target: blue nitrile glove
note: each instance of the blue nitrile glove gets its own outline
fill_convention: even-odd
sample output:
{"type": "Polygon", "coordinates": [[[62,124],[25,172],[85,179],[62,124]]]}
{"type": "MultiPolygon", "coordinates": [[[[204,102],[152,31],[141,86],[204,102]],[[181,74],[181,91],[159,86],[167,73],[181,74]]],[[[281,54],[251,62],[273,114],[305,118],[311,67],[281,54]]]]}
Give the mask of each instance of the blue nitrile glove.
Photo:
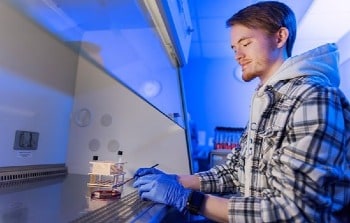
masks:
{"type": "Polygon", "coordinates": [[[154,168],[140,168],[135,172],[134,177],[135,178],[137,179],[139,177],[150,174],[165,174],[165,173],[158,169],[154,168]]]}
{"type": "Polygon", "coordinates": [[[138,189],[140,195],[142,199],[146,199],[172,206],[176,208],[181,212],[185,209],[188,198],[190,194],[191,190],[184,188],[178,181],[176,175],[160,174],[150,174],[139,177],[134,183],[133,186],[138,189]]]}

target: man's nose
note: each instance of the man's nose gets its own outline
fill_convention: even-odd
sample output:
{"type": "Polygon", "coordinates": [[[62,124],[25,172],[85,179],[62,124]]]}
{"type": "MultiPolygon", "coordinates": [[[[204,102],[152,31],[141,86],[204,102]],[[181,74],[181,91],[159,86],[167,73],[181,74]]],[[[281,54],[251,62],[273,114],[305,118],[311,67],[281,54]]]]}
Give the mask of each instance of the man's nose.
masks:
{"type": "Polygon", "coordinates": [[[243,58],[243,54],[239,51],[237,51],[239,50],[235,51],[235,53],[234,57],[237,62],[238,62],[243,58]]]}

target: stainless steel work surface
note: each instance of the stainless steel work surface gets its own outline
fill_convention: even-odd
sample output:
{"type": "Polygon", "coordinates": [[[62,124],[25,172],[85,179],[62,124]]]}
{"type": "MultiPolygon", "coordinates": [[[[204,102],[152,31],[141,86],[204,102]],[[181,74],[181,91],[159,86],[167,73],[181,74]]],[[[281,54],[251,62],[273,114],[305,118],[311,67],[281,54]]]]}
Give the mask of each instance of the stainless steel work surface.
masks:
{"type": "Polygon", "coordinates": [[[73,174],[68,174],[67,176],[26,183],[16,183],[0,186],[0,222],[5,223],[42,223],[83,222],[152,222],[156,222],[155,218],[161,218],[168,208],[163,205],[155,204],[149,201],[144,201],[140,200],[135,190],[128,184],[123,186],[121,198],[106,200],[91,199],[90,195],[93,188],[87,187],[88,176],[73,174]]]}

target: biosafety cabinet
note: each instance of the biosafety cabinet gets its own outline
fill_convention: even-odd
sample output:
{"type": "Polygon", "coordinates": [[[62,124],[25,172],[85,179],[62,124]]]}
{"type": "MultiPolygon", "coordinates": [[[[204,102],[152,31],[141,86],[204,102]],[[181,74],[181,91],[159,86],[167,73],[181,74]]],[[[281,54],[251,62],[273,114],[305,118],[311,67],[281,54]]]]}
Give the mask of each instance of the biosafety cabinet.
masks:
{"type": "Polygon", "coordinates": [[[118,151],[122,151],[124,181],[130,179],[137,168],[158,164],[158,168],[171,173],[191,173],[191,167],[185,103],[183,97],[180,67],[186,63],[191,35],[191,25],[186,1],[140,1],[120,0],[116,1],[13,0],[0,3],[0,143],[2,154],[0,158],[0,222],[150,222],[156,219],[165,219],[171,210],[167,207],[140,200],[130,183],[119,189],[121,197],[107,197],[108,187],[94,188],[88,186],[94,161],[113,165],[118,163],[118,151]],[[92,197],[98,188],[101,197],[92,197]]]}

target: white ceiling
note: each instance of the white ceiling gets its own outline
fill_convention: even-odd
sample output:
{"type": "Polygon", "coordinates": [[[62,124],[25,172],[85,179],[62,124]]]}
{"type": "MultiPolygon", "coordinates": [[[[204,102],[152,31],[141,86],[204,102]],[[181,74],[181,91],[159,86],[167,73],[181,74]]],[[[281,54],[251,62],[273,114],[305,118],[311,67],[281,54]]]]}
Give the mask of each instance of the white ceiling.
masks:
{"type": "MultiPolygon", "coordinates": [[[[147,25],[141,14],[137,11],[138,6],[135,6],[139,0],[8,0],[12,3],[17,4],[27,13],[29,12],[34,19],[47,26],[48,29],[59,31],[59,35],[63,35],[69,41],[79,41],[84,32],[105,30],[140,29],[145,28],[147,25]]],[[[288,5],[294,10],[299,26],[295,47],[293,53],[298,54],[321,44],[328,42],[337,42],[340,47],[340,61],[343,62],[350,58],[350,0],[305,0],[301,1],[289,0],[280,0],[288,5]]],[[[194,29],[190,52],[190,59],[199,57],[212,58],[228,58],[232,57],[229,39],[229,30],[225,25],[225,21],[237,11],[250,4],[257,2],[257,0],[187,0],[189,5],[193,28],[194,29]]]]}
{"type": "MultiPolygon", "coordinates": [[[[305,0],[301,1],[289,0],[280,0],[292,8],[295,13],[298,23],[298,32],[293,54],[298,54],[324,43],[329,42],[337,42],[342,46],[341,51],[341,62],[349,59],[350,50],[346,47],[350,45],[350,22],[350,1],[346,0],[305,0]]],[[[191,58],[203,57],[210,58],[221,58],[232,57],[229,39],[229,30],[225,25],[225,21],[237,11],[250,4],[257,2],[256,0],[189,0],[190,11],[194,30],[192,43],[190,53],[191,58]]]]}

